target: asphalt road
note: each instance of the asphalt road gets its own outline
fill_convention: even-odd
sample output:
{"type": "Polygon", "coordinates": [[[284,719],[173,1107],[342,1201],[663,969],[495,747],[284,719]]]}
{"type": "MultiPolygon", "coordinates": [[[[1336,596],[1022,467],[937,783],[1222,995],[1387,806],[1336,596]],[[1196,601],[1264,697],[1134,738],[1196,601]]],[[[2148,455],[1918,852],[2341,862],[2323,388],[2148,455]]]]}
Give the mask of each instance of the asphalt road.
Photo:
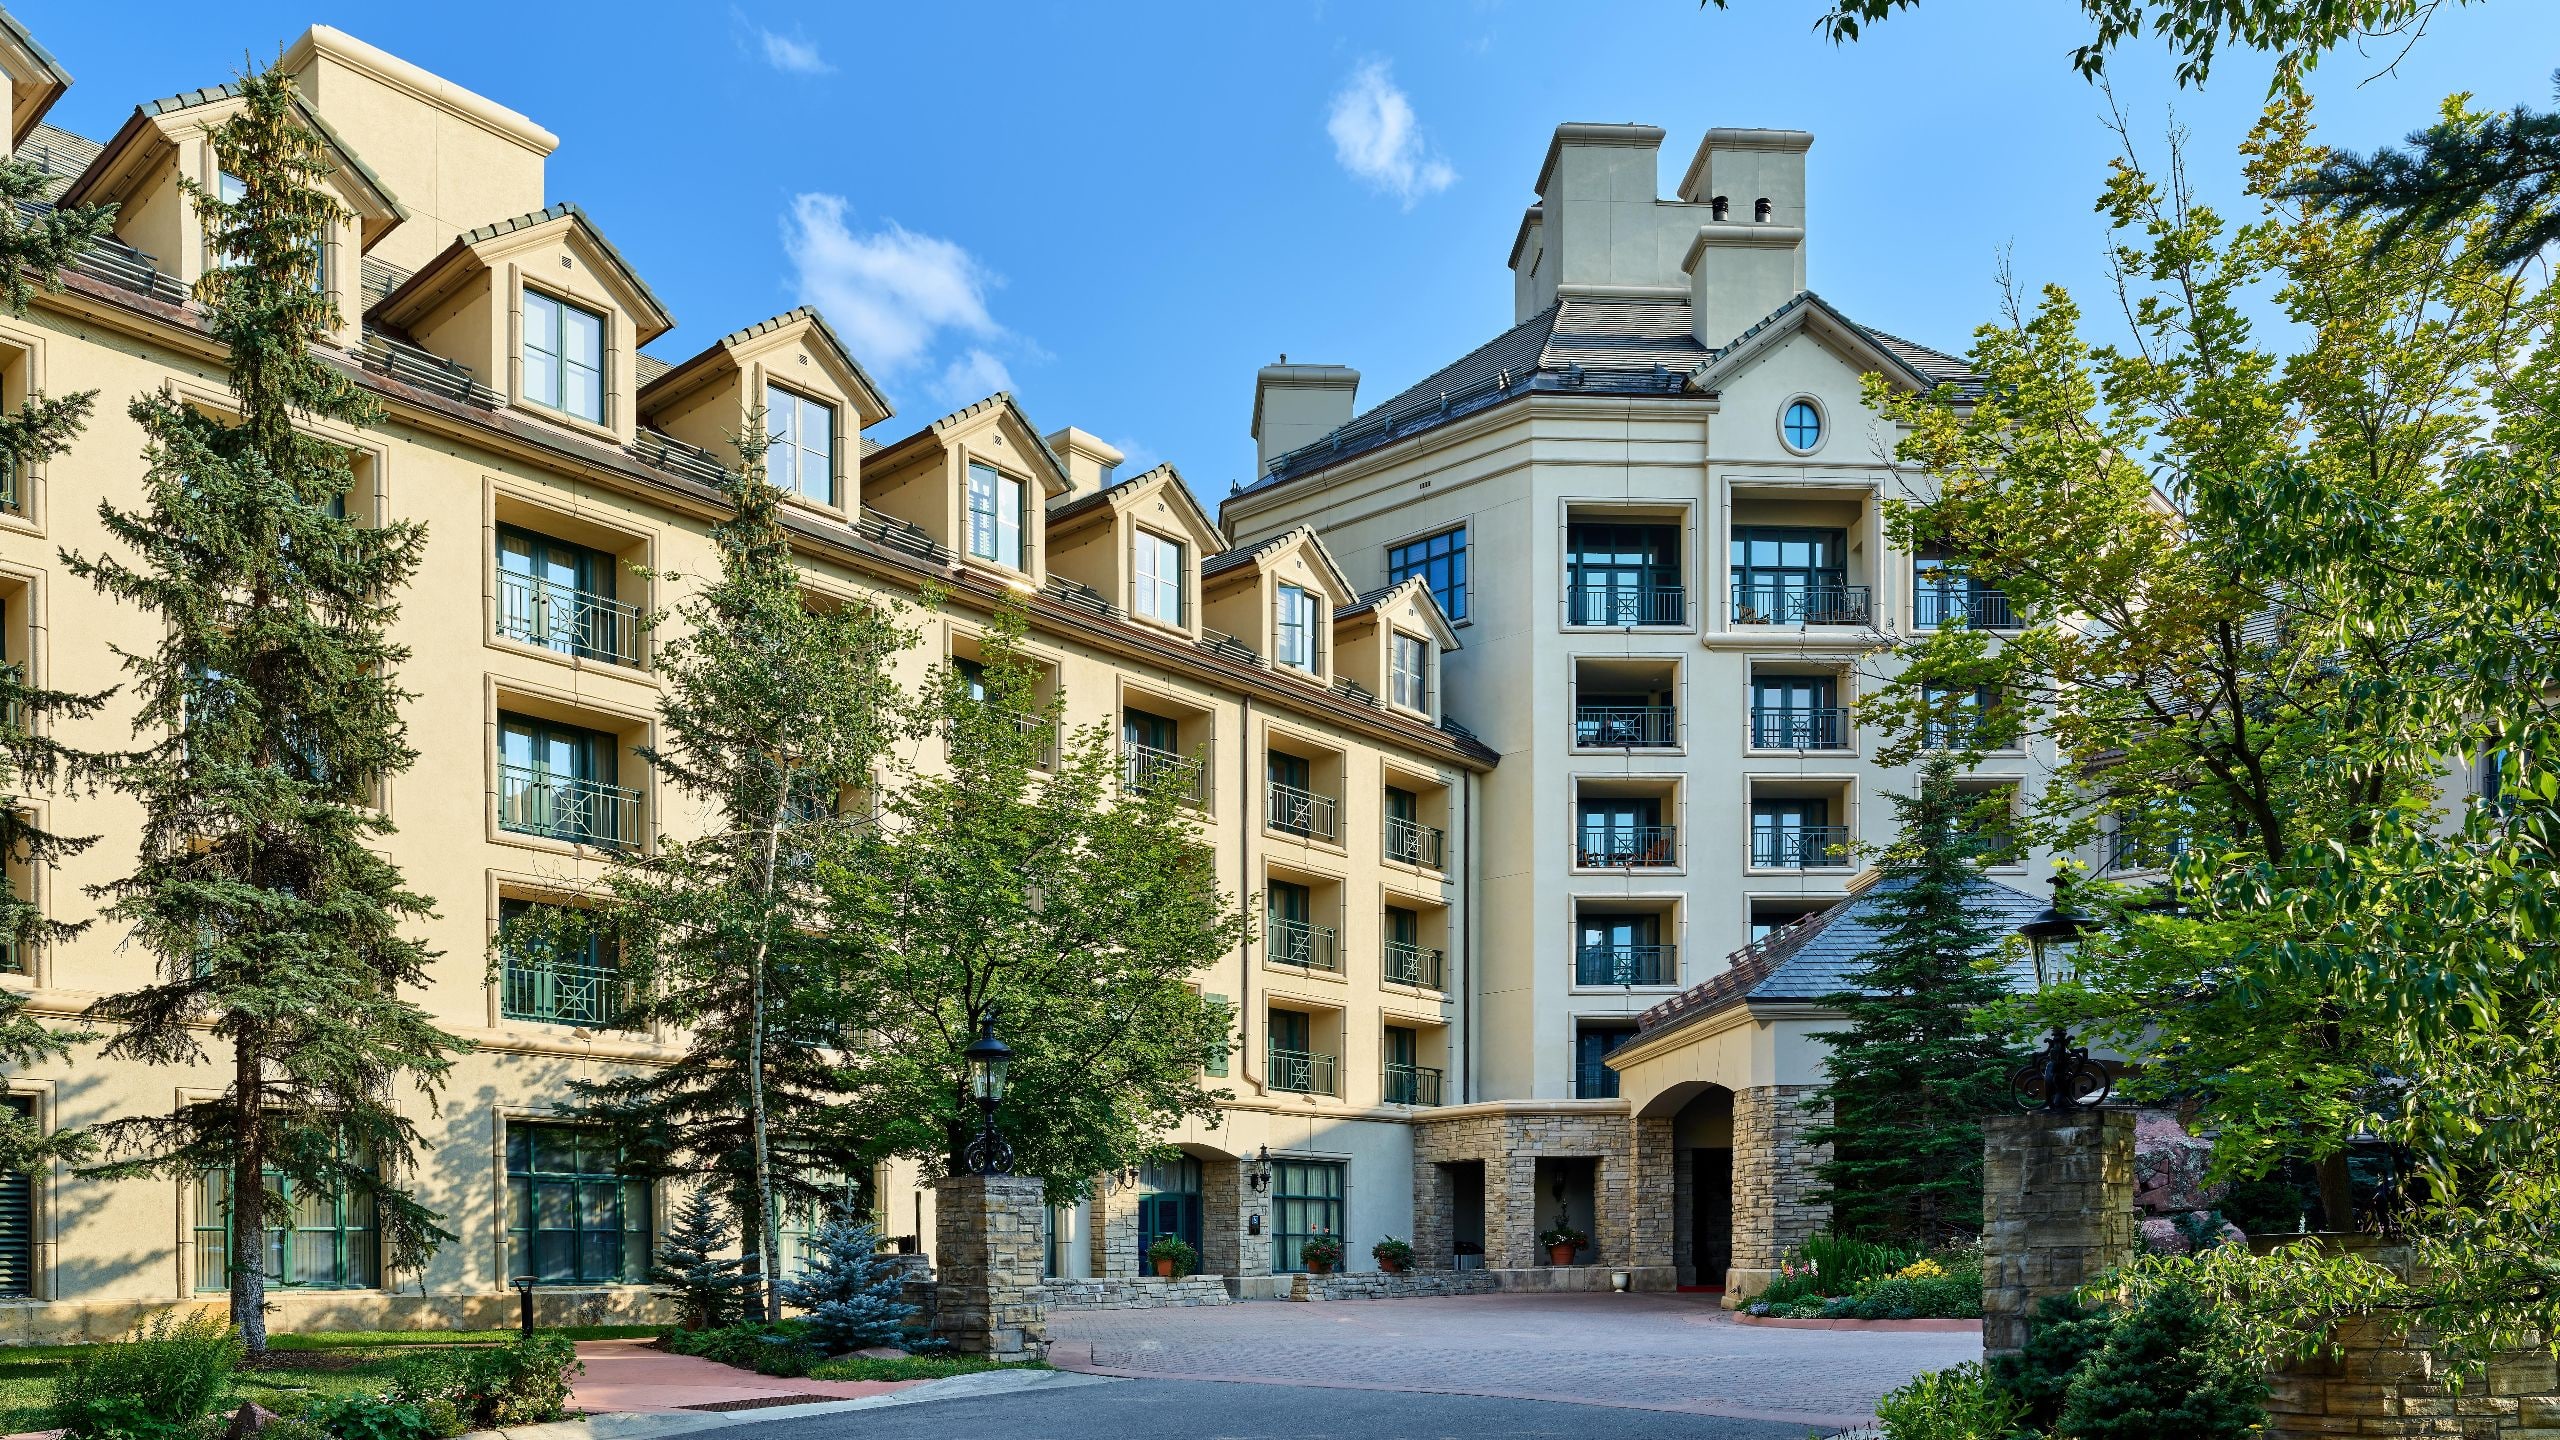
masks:
{"type": "Polygon", "coordinates": [[[1591,1405],[1365,1390],[1149,1379],[1117,1381],[1014,1394],[952,1399],[762,1423],[701,1433],[738,1440],[1044,1440],[1492,1440],[1496,1437],[1552,1437],[1556,1440],[1804,1440],[1813,1432],[1801,1423],[1730,1419],[1591,1405]]]}

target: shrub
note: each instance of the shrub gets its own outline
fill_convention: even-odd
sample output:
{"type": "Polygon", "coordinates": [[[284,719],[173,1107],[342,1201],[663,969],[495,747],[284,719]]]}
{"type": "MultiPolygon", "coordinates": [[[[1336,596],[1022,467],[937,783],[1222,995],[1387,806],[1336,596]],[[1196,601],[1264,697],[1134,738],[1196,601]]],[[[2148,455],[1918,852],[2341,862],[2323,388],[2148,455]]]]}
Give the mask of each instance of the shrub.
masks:
{"type": "Polygon", "coordinates": [[[826,1355],[812,1339],[807,1321],[788,1321],[777,1324],[742,1324],[701,1331],[672,1330],[661,1336],[661,1346],[675,1353],[693,1356],[771,1376],[794,1378],[806,1376],[826,1355]]]}
{"type": "Polygon", "coordinates": [[[880,1256],[878,1230],[840,1209],[833,1211],[810,1242],[809,1256],[799,1273],[783,1280],[777,1288],[782,1301],[806,1311],[807,1336],[824,1352],[835,1353],[896,1341],[913,1316],[913,1308],[902,1300],[905,1271],[894,1260],[880,1256]]]}
{"type": "Polygon", "coordinates": [[[302,1418],[336,1440],[446,1440],[451,1433],[440,1429],[422,1404],[381,1395],[348,1395],[316,1399],[304,1412],[302,1418]]]}
{"type": "Polygon", "coordinates": [[[1372,1247],[1372,1256],[1382,1267],[1402,1270],[1411,1268],[1414,1257],[1413,1247],[1407,1241],[1388,1235],[1372,1247]]]}
{"type": "Polygon", "coordinates": [[[1823,1232],[1810,1236],[1790,1260],[1797,1268],[1811,1271],[1836,1295],[1853,1293],[1861,1282],[1886,1277],[1923,1258],[1918,1251],[1823,1232]]]}
{"type": "Polygon", "coordinates": [[[1197,1250],[1178,1236],[1166,1235],[1160,1237],[1151,1244],[1146,1253],[1149,1262],[1170,1261],[1175,1276],[1188,1276],[1196,1271],[1199,1259],[1197,1250]]]}
{"type": "Polygon", "coordinates": [[[207,1313],[180,1319],[165,1313],[137,1327],[128,1339],[96,1348],[74,1357],[54,1379],[51,1422],[77,1440],[166,1440],[191,1433],[224,1399],[245,1351],[229,1325],[207,1313]]]}
{"type": "Polygon", "coordinates": [[[2263,1372],[2240,1357],[2232,1326],[2192,1285],[2170,1282],[2151,1291],[2111,1329],[2104,1344],[2073,1372],[2056,1431],[2071,1440],[2142,1440],[2173,1435],[2186,1440],[2244,1440],[2263,1428],[2269,1387],[2263,1372]]]}
{"type": "Polygon", "coordinates": [[[567,1336],[543,1331],[502,1344],[403,1357],[396,1365],[386,1399],[417,1408],[436,1434],[453,1435],[474,1428],[546,1422],[564,1418],[570,1377],[584,1371],[567,1336]]]}
{"type": "Polygon", "coordinates": [[[1923,1373],[1879,1400],[1876,1413],[1888,1440],[2002,1440],[2017,1429],[2021,1411],[2017,1401],[1987,1381],[1981,1364],[1969,1362],[1941,1371],[1923,1373]]]}
{"type": "Polygon", "coordinates": [[[2031,1318],[2025,1347],[2015,1354],[1993,1357],[1986,1370],[1991,1383],[2018,1402],[2022,1417],[2033,1432],[2043,1434],[2056,1424],[2074,1373],[2082,1363],[2104,1345],[2115,1320],[2111,1312],[2066,1294],[2044,1297],[2031,1318]]]}
{"type": "Polygon", "coordinates": [[[744,1259],[723,1256],[734,1236],[708,1186],[696,1188],[677,1212],[648,1275],[657,1292],[677,1302],[681,1325],[688,1330],[715,1329],[742,1317],[746,1308],[745,1287],[752,1282],[742,1271],[744,1259]]]}

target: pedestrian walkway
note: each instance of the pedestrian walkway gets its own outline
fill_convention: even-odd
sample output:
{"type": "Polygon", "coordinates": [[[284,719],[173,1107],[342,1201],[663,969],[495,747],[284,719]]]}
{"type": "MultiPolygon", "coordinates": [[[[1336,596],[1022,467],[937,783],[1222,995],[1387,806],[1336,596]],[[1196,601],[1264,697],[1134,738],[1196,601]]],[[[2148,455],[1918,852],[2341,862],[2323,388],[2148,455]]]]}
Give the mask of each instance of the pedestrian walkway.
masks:
{"type": "Polygon", "coordinates": [[[655,1349],[646,1339],[579,1342],[575,1351],[587,1369],[574,1382],[570,1405],[592,1413],[653,1413],[755,1408],[763,1405],[861,1399],[911,1388],[925,1381],[873,1382],[769,1377],[695,1357],[682,1356],[655,1349]]]}

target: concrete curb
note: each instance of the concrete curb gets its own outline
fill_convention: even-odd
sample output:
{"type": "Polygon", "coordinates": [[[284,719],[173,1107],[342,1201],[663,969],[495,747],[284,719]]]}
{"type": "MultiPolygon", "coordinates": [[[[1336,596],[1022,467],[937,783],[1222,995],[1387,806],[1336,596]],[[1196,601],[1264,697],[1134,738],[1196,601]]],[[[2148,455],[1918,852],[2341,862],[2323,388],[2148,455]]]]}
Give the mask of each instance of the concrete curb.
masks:
{"type": "Polygon", "coordinates": [[[1010,1369],[950,1377],[885,1394],[847,1400],[718,1412],[605,1412],[584,1419],[474,1432],[473,1437],[497,1436],[509,1440],[651,1440],[737,1426],[931,1402],[1113,1383],[1112,1377],[1055,1371],[1010,1369]]]}

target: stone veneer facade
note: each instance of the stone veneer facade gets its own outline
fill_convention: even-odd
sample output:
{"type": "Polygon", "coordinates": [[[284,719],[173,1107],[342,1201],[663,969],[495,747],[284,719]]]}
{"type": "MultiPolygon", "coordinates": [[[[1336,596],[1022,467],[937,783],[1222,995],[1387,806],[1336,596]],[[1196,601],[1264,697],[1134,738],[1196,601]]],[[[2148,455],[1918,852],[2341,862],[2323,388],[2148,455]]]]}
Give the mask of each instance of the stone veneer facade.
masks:
{"type": "Polygon", "coordinates": [[[948,1176],[935,1183],[936,1332],[958,1351],[1005,1361],[1045,1359],[1048,1344],[1045,1314],[1045,1185],[1037,1177],[997,1176],[948,1176]]]}
{"type": "Polygon", "coordinates": [[[1817,1169],[1831,1158],[1829,1146],[1806,1138],[1810,1131],[1829,1122],[1828,1106],[1809,1106],[1804,1102],[1820,1088],[1810,1085],[1772,1085],[1737,1090],[1733,1100],[1732,1267],[1724,1281],[1728,1305],[1766,1287],[1790,1252],[1827,1227],[1832,1217],[1828,1203],[1807,1198],[1821,1189],[1817,1169]]]}
{"type": "Polygon", "coordinates": [[[2138,1218],[2134,1203],[2134,1113],[2122,1109],[2056,1113],[2040,1111],[1992,1117],[1985,1126],[1984,1341],[1988,1354],[2012,1353],[2025,1345],[2027,1321],[2039,1299],[2073,1290],[2134,1256],[2138,1218]]]}
{"type": "Polygon", "coordinates": [[[1198,1274],[1174,1279],[1143,1277],[1092,1279],[1047,1279],[1042,1294],[1049,1308],[1061,1310],[1125,1310],[1223,1305],[1233,1302],[1223,1278],[1215,1274],[1198,1274]]]}
{"type": "Polygon", "coordinates": [[[1527,1269],[1548,1264],[1536,1237],[1542,1228],[1536,1166],[1540,1160],[1589,1159],[1597,1163],[1593,1189],[1594,1241],[1588,1264],[1636,1272],[1640,1288],[1667,1288],[1672,1282],[1672,1136],[1670,1120],[1588,1110],[1500,1104],[1415,1116],[1415,1248],[1418,1265],[1435,1266],[1450,1252],[1454,1229],[1456,1186],[1452,1167],[1476,1161],[1484,1166],[1485,1262],[1491,1269],[1527,1269]]]}
{"type": "Polygon", "coordinates": [[[1298,1302],[1436,1297],[1490,1293],[1503,1288],[1495,1272],[1483,1270],[1441,1270],[1397,1274],[1375,1271],[1318,1276],[1293,1274],[1287,1299],[1298,1302]]]}

